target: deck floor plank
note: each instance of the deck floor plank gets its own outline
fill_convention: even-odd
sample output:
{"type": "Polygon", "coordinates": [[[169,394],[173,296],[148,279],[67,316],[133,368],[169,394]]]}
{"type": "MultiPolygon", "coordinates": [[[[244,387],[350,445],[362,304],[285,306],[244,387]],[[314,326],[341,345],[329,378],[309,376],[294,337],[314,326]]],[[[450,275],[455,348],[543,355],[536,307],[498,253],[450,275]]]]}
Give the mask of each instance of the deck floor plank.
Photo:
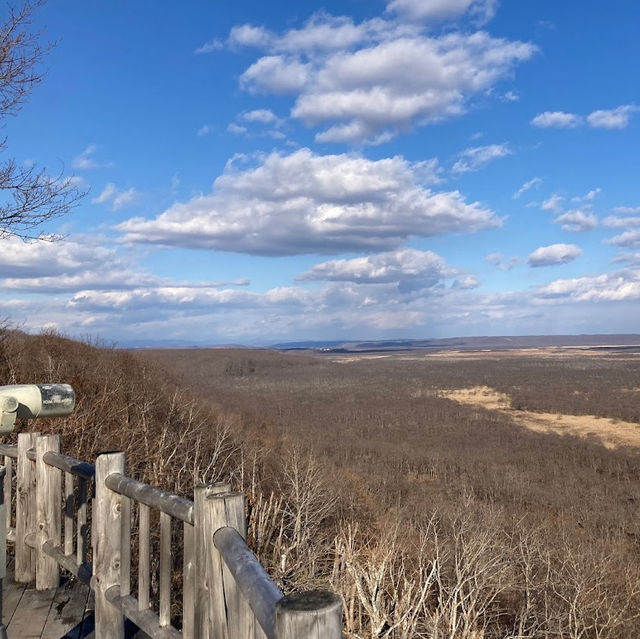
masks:
{"type": "Polygon", "coordinates": [[[23,594],[12,618],[7,628],[8,636],[23,639],[40,639],[48,615],[56,593],[56,589],[41,591],[35,590],[34,584],[29,584],[23,594]]]}
{"type": "Polygon", "coordinates": [[[26,588],[26,584],[19,584],[14,582],[13,560],[11,559],[7,566],[7,575],[3,582],[3,623],[7,626],[10,622],[13,616],[21,598],[26,588]]]}
{"type": "Polygon", "coordinates": [[[58,589],[36,592],[34,584],[18,584],[14,582],[13,561],[7,566],[7,576],[3,582],[3,621],[7,629],[7,635],[12,639],[81,639],[93,629],[93,602],[89,587],[81,583],[64,579],[58,589]]]}
{"type": "Polygon", "coordinates": [[[83,621],[90,589],[87,585],[73,581],[67,581],[58,587],[41,635],[41,639],[80,639],[83,621]]]}

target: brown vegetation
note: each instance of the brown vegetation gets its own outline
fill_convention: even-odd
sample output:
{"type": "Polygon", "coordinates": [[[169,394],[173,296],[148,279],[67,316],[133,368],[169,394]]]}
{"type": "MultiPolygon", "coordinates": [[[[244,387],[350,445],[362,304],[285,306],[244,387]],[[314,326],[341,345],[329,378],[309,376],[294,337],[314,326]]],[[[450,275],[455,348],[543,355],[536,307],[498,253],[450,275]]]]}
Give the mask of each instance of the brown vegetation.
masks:
{"type": "Polygon", "coordinates": [[[364,359],[342,365],[320,357],[264,351],[199,350],[128,353],[81,344],[50,335],[31,337],[10,331],[2,344],[0,364],[5,382],[68,381],[78,390],[78,409],[70,421],[50,425],[63,435],[65,449],[85,459],[106,448],[126,450],[131,470],[143,479],[189,495],[193,481],[229,478],[249,496],[250,543],[284,591],[321,585],[335,588],[344,597],[347,638],[434,639],[544,638],[617,639],[634,638],[640,602],[638,449],[621,446],[610,451],[596,439],[529,431],[509,411],[452,401],[446,392],[484,385],[508,396],[514,408],[568,415],[584,414],[618,419],[636,423],[639,359],[593,358],[497,359],[454,361],[441,357],[364,359]]]}

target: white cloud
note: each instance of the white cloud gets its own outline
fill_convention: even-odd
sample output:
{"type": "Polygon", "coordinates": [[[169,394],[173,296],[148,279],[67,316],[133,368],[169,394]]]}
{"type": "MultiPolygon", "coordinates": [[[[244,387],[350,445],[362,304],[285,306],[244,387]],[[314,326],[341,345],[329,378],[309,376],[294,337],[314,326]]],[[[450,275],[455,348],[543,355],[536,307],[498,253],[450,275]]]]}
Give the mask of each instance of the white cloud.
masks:
{"type": "Polygon", "coordinates": [[[44,308],[50,304],[52,295],[75,293],[89,290],[101,293],[107,291],[112,295],[135,289],[153,290],[169,287],[195,291],[221,288],[227,286],[243,286],[250,283],[245,279],[216,282],[177,282],[159,277],[140,268],[136,263],[138,256],[137,251],[126,251],[120,245],[117,249],[103,245],[104,238],[85,236],[72,236],[72,238],[54,242],[24,242],[18,238],[11,237],[4,240],[6,250],[0,254],[0,286],[6,291],[41,294],[45,296],[44,308]]]}
{"type": "Polygon", "coordinates": [[[538,188],[544,181],[539,177],[535,177],[530,180],[526,182],[514,193],[512,197],[516,199],[520,198],[524,193],[534,188],[538,188]]]}
{"type": "Polygon", "coordinates": [[[610,228],[624,228],[636,226],[640,226],[640,217],[629,217],[607,216],[603,221],[603,226],[610,228]]]}
{"type": "Polygon", "coordinates": [[[243,134],[247,133],[247,128],[234,122],[232,122],[227,126],[227,130],[232,133],[237,134],[243,134]]]}
{"type": "Polygon", "coordinates": [[[229,43],[233,46],[267,47],[271,45],[273,41],[273,35],[263,27],[258,27],[248,24],[233,27],[229,36],[229,43]]]}
{"type": "Polygon", "coordinates": [[[199,47],[193,52],[196,54],[205,54],[214,52],[224,48],[225,45],[224,42],[218,39],[214,39],[205,43],[199,47]]]}
{"type": "Polygon", "coordinates": [[[632,230],[628,230],[612,238],[606,240],[606,244],[628,248],[640,248],[640,229],[636,229],[632,230]]]}
{"type": "Polygon", "coordinates": [[[303,63],[295,59],[287,58],[277,55],[263,57],[249,67],[241,76],[241,85],[250,90],[277,93],[288,93],[301,90],[307,82],[312,70],[311,65],[303,63]]]}
{"type": "Polygon", "coordinates": [[[583,123],[582,117],[576,114],[559,111],[552,112],[550,111],[546,111],[535,116],[531,121],[532,125],[539,128],[574,128],[583,123]]]}
{"type": "Polygon", "coordinates": [[[576,196],[570,199],[573,202],[593,202],[602,192],[601,188],[590,189],[584,196],[576,196]]]}
{"type": "Polygon", "coordinates": [[[446,33],[438,37],[425,35],[419,25],[374,18],[356,25],[349,18],[337,18],[321,12],[313,16],[303,28],[277,34],[246,24],[231,31],[230,42],[263,48],[269,53],[255,61],[241,76],[241,86],[253,92],[290,93],[298,96],[290,114],[310,126],[327,126],[318,135],[318,141],[378,142],[416,125],[428,124],[464,112],[468,99],[493,87],[497,81],[511,74],[516,65],[530,58],[537,50],[533,44],[490,37],[487,33],[446,33]]]}
{"type": "Polygon", "coordinates": [[[635,105],[622,105],[616,108],[608,110],[598,110],[594,111],[587,116],[587,123],[593,128],[616,129],[622,129],[628,126],[632,114],[639,110],[635,105]]]}
{"type": "Polygon", "coordinates": [[[532,252],[528,258],[529,265],[533,267],[541,267],[568,263],[574,260],[582,254],[582,250],[578,246],[571,244],[555,244],[553,245],[540,247],[532,252]]]}
{"type": "Polygon", "coordinates": [[[471,274],[465,274],[467,275],[462,275],[456,279],[452,285],[452,288],[462,290],[469,290],[474,289],[481,285],[481,281],[477,277],[471,274]]]}
{"type": "Polygon", "coordinates": [[[112,211],[120,210],[133,203],[140,195],[133,187],[125,190],[119,190],[113,182],[108,182],[101,193],[90,201],[94,204],[109,204],[112,211]]]}
{"type": "Polygon", "coordinates": [[[597,276],[557,280],[545,286],[540,287],[536,290],[536,294],[542,297],[555,298],[562,298],[579,302],[603,302],[631,300],[636,300],[640,298],[640,270],[627,269],[619,272],[601,274],[597,276]]]}
{"type": "Polygon", "coordinates": [[[623,215],[633,215],[640,214],[640,206],[636,207],[631,207],[622,206],[614,208],[614,212],[623,215]]]}
{"type": "Polygon", "coordinates": [[[242,119],[248,122],[255,122],[265,124],[279,123],[280,119],[269,109],[256,109],[241,114],[242,119]]]}
{"type": "Polygon", "coordinates": [[[80,170],[88,170],[114,167],[113,162],[99,162],[94,157],[97,147],[95,144],[91,144],[84,149],[82,153],[75,157],[73,163],[73,167],[80,170]]]}
{"type": "Polygon", "coordinates": [[[110,182],[111,183],[107,183],[100,195],[94,198],[90,201],[95,204],[100,204],[105,203],[111,200],[116,195],[117,191],[115,184],[110,182]]]}
{"type": "Polygon", "coordinates": [[[463,173],[476,171],[496,159],[502,158],[514,154],[507,144],[492,144],[490,145],[468,148],[459,153],[459,158],[452,167],[453,173],[463,173]]]}
{"type": "Polygon", "coordinates": [[[444,259],[432,252],[407,248],[395,251],[382,253],[375,255],[350,259],[331,260],[316,265],[296,279],[301,281],[308,280],[338,281],[365,284],[397,284],[401,290],[418,290],[438,285],[445,279],[456,277],[460,272],[448,266],[444,259]]]}
{"type": "MultiPolygon", "coordinates": [[[[616,129],[622,129],[627,127],[630,121],[631,115],[640,109],[634,105],[622,105],[616,108],[607,110],[597,110],[592,112],[586,116],[586,123],[593,128],[616,129]]],[[[546,111],[535,116],[531,121],[531,125],[541,128],[574,128],[585,123],[583,116],[573,113],[569,113],[561,111],[546,111]]]]}
{"type": "Polygon", "coordinates": [[[96,288],[150,285],[156,278],[131,266],[131,262],[119,255],[114,249],[106,248],[90,238],[84,237],[71,240],[67,239],[57,242],[38,242],[26,243],[16,238],[8,238],[4,240],[7,250],[0,255],[0,270],[1,286],[6,289],[52,293],[64,291],[72,291],[88,286],[96,288]]]}
{"type": "Polygon", "coordinates": [[[287,155],[271,153],[256,167],[238,170],[232,162],[215,182],[213,194],[196,197],[185,203],[177,203],[154,219],[132,218],[115,227],[125,234],[125,241],[212,249],[261,255],[332,254],[349,251],[382,251],[396,248],[411,236],[423,237],[452,232],[471,232],[501,225],[494,213],[477,202],[468,204],[459,192],[434,192],[423,185],[432,172],[432,163],[411,163],[399,156],[375,161],[355,155],[316,155],[306,148],[287,155]]]}
{"type": "Polygon", "coordinates": [[[197,136],[201,136],[199,137],[205,136],[209,134],[213,131],[213,129],[209,124],[205,124],[199,128],[197,132],[197,136]]]}
{"type": "Polygon", "coordinates": [[[540,209],[547,211],[551,211],[557,213],[562,210],[562,203],[565,198],[554,192],[549,198],[542,202],[540,209]]]}
{"type": "Polygon", "coordinates": [[[571,232],[582,232],[591,230],[596,227],[598,222],[596,217],[593,213],[588,213],[578,210],[571,210],[555,218],[555,223],[560,224],[563,230],[571,232]]]}
{"type": "Polygon", "coordinates": [[[513,256],[508,259],[506,259],[501,253],[498,252],[489,254],[485,257],[485,261],[493,266],[499,270],[507,271],[511,270],[520,264],[521,260],[517,256],[513,256]]]}
{"type": "Polygon", "coordinates": [[[497,8],[497,0],[391,0],[387,6],[387,11],[394,11],[413,20],[443,20],[457,17],[469,12],[470,16],[482,23],[486,22],[494,16],[497,8]]]}

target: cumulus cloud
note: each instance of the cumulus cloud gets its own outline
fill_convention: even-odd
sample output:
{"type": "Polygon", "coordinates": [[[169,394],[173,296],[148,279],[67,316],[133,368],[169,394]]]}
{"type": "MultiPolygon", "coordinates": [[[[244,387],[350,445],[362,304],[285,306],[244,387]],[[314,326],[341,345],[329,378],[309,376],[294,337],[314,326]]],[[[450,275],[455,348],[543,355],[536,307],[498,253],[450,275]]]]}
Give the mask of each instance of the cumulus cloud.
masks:
{"type": "Polygon", "coordinates": [[[241,76],[241,85],[249,90],[277,93],[288,93],[301,90],[305,85],[312,71],[312,67],[297,60],[286,58],[280,55],[264,56],[249,67],[241,76]]]}
{"type": "Polygon", "coordinates": [[[586,213],[580,210],[571,210],[555,218],[555,223],[560,224],[562,229],[569,232],[583,232],[593,230],[597,225],[597,219],[595,215],[591,213],[586,213]]]}
{"type": "Polygon", "coordinates": [[[513,199],[517,199],[521,197],[524,193],[534,188],[538,188],[543,182],[542,178],[539,177],[535,177],[530,180],[524,183],[513,195],[513,199]]]}
{"type": "Polygon", "coordinates": [[[596,110],[587,115],[586,118],[578,114],[559,111],[546,111],[535,116],[531,121],[532,125],[539,128],[574,128],[586,123],[589,126],[593,128],[616,129],[622,129],[627,127],[631,117],[639,108],[634,105],[622,105],[616,108],[607,110],[596,110]]]}
{"type": "Polygon", "coordinates": [[[631,300],[636,300],[640,298],[640,270],[627,269],[612,273],[605,273],[597,276],[557,280],[545,286],[539,287],[536,291],[536,295],[545,298],[562,298],[568,300],[580,302],[603,302],[631,300]]]}
{"type": "Polygon", "coordinates": [[[297,278],[301,281],[308,280],[337,281],[371,284],[397,284],[400,290],[418,290],[435,286],[444,280],[459,275],[459,271],[448,266],[444,259],[432,252],[406,248],[399,250],[370,256],[348,259],[332,260],[315,265],[308,271],[297,278]]]}
{"type": "Polygon", "coordinates": [[[574,260],[582,254],[582,250],[578,246],[571,244],[555,244],[553,245],[540,247],[532,252],[528,258],[528,262],[531,267],[541,267],[568,263],[574,260]]]}
{"type": "Polygon", "coordinates": [[[607,216],[603,221],[603,226],[610,228],[625,228],[631,226],[640,226],[640,217],[631,217],[607,216]]]}
{"type": "Polygon", "coordinates": [[[546,111],[535,116],[531,121],[532,125],[539,128],[574,128],[583,123],[582,117],[576,114],[559,111],[546,111]]]}
{"type": "Polygon", "coordinates": [[[6,250],[0,254],[0,286],[5,290],[50,295],[54,294],[75,293],[82,290],[121,292],[136,289],[152,290],[157,288],[176,287],[197,291],[223,287],[248,285],[249,281],[244,279],[216,282],[177,282],[159,277],[142,269],[137,265],[135,252],[124,251],[122,247],[113,248],[102,244],[102,238],[77,236],[56,242],[24,242],[18,238],[11,237],[4,240],[6,250]]]}
{"type": "Polygon", "coordinates": [[[331,254],[350,251],[381,251],[395,248],[412,236],[424,237],[452,232],[469,232],[499,226],[501,222],[494,213],[477,202],[467,203],[459,192],[433,192],[424,184],[425,163],[411,163],[399,156],[375,161],[355,155],[316,155],[306,148],[287,155],[275,152],[265,157],[257,166],[239,170],[232,163],[215,182],[212,194],[196,197],[185,203],[177,203],[154,219],[132,218],[115,227],[125,234],[125,241],[230,251],[260,255],[331,254]]]}
{"type": "Polygon", "coordinates": [[[140,195],[134,188],[123,190],[118,189],[114,183],[108,182],[99,195],[90,201],[94,204],[108,204],[113,211],[119,210],[133,203],[140,195]]]}
{"type": "Polygon", "coordinates": [[[205,124],[199,128],[197,132],[197,136],[201,137],[210,134],[213,130],[214,129],[210,126],[212,125],[205,124]]]}
{"type": "MultiPolygon", "coordinates": [[[[491,89],[500,79],[510,75],[516,66],[532,57],[537,50],[533,44],[492,37],[486,33],[448,33],[438,36],[426,35],[420,25],[377,18],[356,24],[350,19],[320,13],[315,15],[301,28],[277,34],[260,27],[245,25],[232,29],[229,41],[236,45],[255,46],[267,52],[245,70],[240,79],[241,86],[252,92],[291,94],[297,97],[290,115],[313,127],[325,127],[318,135],[318,140],[325,142],[380,143],[413,126],[426,124],[463,113],[470,97],[491,89]]],[[[454,3],[417,3],[405,3],[428,12],[435,10],[437,4],[452,6],[454,3]]],[[[488,6],[489,2],[467,2],[467,7],[488,6]]]]}
{"type": "Polygon", "coordinates": [[[622,105],[616,108],[608,110],[598,110],[594,111],[587,116],[587,123],[593,128],[616,129],[622,129],[627,127],[630,121],[632,114],[639,110],[635,105],[622,105]]]}
{"type": "Polygon", "coordinates": [[[497,0],[392,0],[387,6],[387,11],[394,11],[413,20],[441,20],[455,18],[468,12],[471,17],[482,23],[486,22],[494,16],[497,8],[497,0]]]}
{"type": "Polygon", "coordinates": [[[465,274],[457,278],[452,284],[452,288],[456,289],[465,290],[469,290],[474,289],[481,285],[481,281],[477,277],[471,274],[465,274]]]}
{"type": "Polygon", "coordinates": [[[607,240],[606,243],[611,245],[628,248],[640,248],[640,229],[634,229],[632,230],[627,230],[620,234],[607,240]]]}
{"type": "Polygon", "coordinates": [[[0,257],[0,275],[2,288],[29,291],[40,291],[46,293],[77,290],[87,286],[99,288],[114,286],[148,285],[157,280],[154,277],[133,267],[130,262],[122,257],[113,249],[104,247],[88,238],[55,242],[38,242],[26,243],[16,238],[8,238],[4,240],[6,249],[0,257]]]}
{"type": "Polygon", "coordinates": [[[280,119],[269,109],[256,109],[241,114],[242,119],[248,122],[255,122],[263,124],[270,124],[279,123],[280,119]]]}
{"type": "Polygon", "coordinates": [[[234,46],[247,46],[265,49],[278,53],[304,53],[309,55],[346,49],[377,36],[389,25],[380,19],[367,20],[357,25],[349,16],[333,16],[325,12],[321,11],[316,13],[300,28],[292,28],[280,34],[249,24],[233,27],[229,36],[229,45],[234,46]]]}
{"type": "Polygon", "coordinates": [[[452,167],[453,173],[464,173],[476,171],[496,159],[502,158],[513,154],[507,144],[492,144],[490,145],[468,148],[459,153],[459,158],[452,167]]]}

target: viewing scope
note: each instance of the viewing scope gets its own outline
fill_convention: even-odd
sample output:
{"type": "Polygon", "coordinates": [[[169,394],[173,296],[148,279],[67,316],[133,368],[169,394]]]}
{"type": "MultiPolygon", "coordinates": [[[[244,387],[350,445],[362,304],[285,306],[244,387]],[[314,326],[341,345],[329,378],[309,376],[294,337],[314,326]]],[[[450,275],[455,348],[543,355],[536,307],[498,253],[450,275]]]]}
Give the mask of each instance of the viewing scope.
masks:
{"type": "Polygon", "coordinates": [[[75,392],[69,384],[21,384],[0,386],[0,434],[6,434],[13,431],[17,417],[26,419],[62,417],[71,414],[75,406],[75,392]]]}

